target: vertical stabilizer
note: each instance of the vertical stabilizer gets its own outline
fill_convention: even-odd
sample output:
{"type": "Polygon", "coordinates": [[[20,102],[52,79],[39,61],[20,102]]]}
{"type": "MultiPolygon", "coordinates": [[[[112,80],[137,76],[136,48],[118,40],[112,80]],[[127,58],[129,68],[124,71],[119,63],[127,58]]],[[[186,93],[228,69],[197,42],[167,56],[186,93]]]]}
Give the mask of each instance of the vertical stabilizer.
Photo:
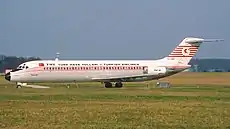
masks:
{"type": "Polygon", "coordinates": [[[202,43],[207,42],[211,42],[224,41],[221,39],[206,39],[190,37],[186,37],[188,38],[183,39],[181,43],[170,53],[171,54],[167,56],[166,59],[172,61],[177,64],[180,65],[188,65],[188,64],[193,57],[195,56],[199,49],[202,43]]]}

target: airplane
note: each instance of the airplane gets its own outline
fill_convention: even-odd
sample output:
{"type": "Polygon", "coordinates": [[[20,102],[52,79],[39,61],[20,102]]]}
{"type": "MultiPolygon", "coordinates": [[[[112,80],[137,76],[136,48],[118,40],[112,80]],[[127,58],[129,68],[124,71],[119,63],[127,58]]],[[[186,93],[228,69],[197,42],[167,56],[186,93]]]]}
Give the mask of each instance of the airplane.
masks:
{"type": "Polygon", "coordinates": [[[209,42],[214,42],[223,41],[223,39],[207,39],[192,37],[188,37],[183,39],[179,45],[167,56],[156,60],[56,60],[41,60],[29,61],[21,64],[15,69],[5,74],[5,79],[11,82],[16,82],[18,88],[22,86],[22,84],[32,83],[47,82],[99,82],[104,83],[104,88],[112,88],[115,83],[115,88],[119,88],[123,87],[123,82],[140,82],[145,81],[156,80],[170,76],[181,72],[191,67],[189,63],[192,58],[196,54],[202,43],[209,42]]]}

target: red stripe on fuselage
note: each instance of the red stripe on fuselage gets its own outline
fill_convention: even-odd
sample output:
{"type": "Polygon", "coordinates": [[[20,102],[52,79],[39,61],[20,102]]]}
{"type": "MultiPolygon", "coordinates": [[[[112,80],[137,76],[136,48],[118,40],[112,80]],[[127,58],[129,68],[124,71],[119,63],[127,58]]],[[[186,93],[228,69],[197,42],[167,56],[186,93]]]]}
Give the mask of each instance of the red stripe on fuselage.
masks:
{"type": "Polygon", "coordinates": [[[33,67],[35,68],[26,69],[25,73],[26,72],[31,72],[46,71],[103,71],[107,70],[105,71],[112,70],[143,70],[144,67],[147,67],[145,66],[101,66],[87,67],[81,66],[75,67],[71,67],[71,66],[69,67],[33,67]]]}

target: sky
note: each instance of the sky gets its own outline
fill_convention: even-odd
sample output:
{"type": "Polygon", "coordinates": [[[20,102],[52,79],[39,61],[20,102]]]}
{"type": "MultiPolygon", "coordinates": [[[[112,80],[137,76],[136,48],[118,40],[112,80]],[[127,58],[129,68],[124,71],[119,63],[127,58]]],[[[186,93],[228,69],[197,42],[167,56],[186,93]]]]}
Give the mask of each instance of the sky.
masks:
{"type": "Polygon", "coordinates": [[[60,53],[60,59],[157,59],[169,55],[174,48],[186,37],[216,38],[220,38],[226,41],[218,43],[207,43],[202,45],[195,58],[230,58],[230,44],[229,40],[230,28],[230,1],[228,0],[152,0],[19,0],[0,0],[0,54],[16,56],[33,56],[40,57],[44,59],[54,59],[57,51],[60,53]]]}

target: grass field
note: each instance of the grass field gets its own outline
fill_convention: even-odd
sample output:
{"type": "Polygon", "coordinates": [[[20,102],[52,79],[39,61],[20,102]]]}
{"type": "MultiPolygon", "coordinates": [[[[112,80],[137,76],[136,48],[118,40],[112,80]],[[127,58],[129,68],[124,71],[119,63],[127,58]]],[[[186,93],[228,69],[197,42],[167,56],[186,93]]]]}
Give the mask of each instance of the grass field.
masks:
{"type": "Polygon", "coordinates": [[[154,87],[155,82],[129,83],[125,83],[123,88],[119,89],[114,88],[108,89],[104,88],[102,84],[98,83],[80,83],[79,85],[71,84],[70,88],[66,88],[64,84],[39,84],[42,85],[48,85],[53,88],[47,89],[38,89],[26,88],[16,89],[14,84],[8,82],[1,78],[0,81],[0,128],[15,129],[49,129],[54,128],[59,129],[63,128],[68,129],[84,128],[85,129],[98,129],[102,128],[107,129],[129,128],[142,129],[169,128],[176,129],[180,128],[184,129],[193,128],[222,128],[220,129],[230,128],[230,73],[183,73],[164,79],[164,80],[172,82],[172,88],[162,89],[154,87]],[[147,88],[147,83],[149,84],[147,88]]]}

